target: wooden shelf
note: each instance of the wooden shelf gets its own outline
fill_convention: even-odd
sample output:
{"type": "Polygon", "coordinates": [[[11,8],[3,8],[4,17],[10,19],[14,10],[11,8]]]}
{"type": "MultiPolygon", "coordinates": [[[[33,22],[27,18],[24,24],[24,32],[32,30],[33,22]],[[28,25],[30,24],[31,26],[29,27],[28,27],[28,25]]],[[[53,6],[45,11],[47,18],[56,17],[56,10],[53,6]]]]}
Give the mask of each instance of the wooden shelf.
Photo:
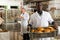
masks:
{"type": "Polygon", "coordinates": [[[45,2],[50,1],[52,0],[24,0],[24,3],[29,3],[40,2],[45,2]]]}

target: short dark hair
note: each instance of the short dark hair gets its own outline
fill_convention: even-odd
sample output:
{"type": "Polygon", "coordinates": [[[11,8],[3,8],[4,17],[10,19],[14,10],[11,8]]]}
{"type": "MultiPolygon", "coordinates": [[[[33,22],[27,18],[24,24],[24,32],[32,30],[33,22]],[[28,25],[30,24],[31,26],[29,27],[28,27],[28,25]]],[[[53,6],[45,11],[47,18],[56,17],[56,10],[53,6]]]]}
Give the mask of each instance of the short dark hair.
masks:
{"type": "Polygon", "coordinates": [[[36,6],[42,6],[43,5],[42,2],[38,2],[37,1],[36,6]]]}

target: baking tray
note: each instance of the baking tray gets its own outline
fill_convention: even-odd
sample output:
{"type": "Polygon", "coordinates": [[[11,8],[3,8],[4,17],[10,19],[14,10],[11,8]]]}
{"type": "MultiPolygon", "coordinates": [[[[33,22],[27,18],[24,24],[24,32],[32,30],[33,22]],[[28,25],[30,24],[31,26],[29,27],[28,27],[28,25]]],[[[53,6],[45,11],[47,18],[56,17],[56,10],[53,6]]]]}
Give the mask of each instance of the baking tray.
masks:
{"type": "Polygon", "coordinates": [[[37,38],[41,38],[52,37],[56,37],[58,35],[58,31],[56,30],[57,31],[46,33],[34,33],[30,32],[29,35],[30,33],[30,37],[37,38]]]}
{"type": "MultiPolygon", "coordinates": [[[[52,37],[56,37],[58,34],[58,29],[54,30],[56,31],[51,32],[47,32],[41,33],[33,32],[29,32],[30,37],[37,38],[41,38],[52,37]]],[[[34,28],[33,27],[33,29],[34,29],[34,28]]]]}

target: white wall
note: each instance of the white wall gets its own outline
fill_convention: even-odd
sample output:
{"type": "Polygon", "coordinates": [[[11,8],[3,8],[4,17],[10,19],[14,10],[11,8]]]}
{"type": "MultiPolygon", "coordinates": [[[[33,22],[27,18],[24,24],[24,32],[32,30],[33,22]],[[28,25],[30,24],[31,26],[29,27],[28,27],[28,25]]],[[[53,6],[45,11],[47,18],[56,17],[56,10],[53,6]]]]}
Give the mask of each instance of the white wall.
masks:
{"type": "Polygon", "coordinates": [[[53,0],[49,2],[49,9],[52,7],[57,7],[55,8],[60,9],[60,0],[53,0]]]}
{"type": "MultiPolygon", "coordinates": [[[[60,9],[60,0],[53,0],[49,2],[49,9],[48,7],[49,11],[52,7],[56,7],[56,9],[54,12],[55,18],[60,18],[60,10],[56,10],[58,9],[60,9]]],[[[53,14],[53,13],[52,12],[52,14],[53,14]]]]}
{"type": "Polygon", "coordinates": [[[10,6],[19,6],[20,8],[21,4],[22,2],[23,4],[23,0],[18,1],[20,0],[13,1],[15,0],[0,0],[0,5],[5,5],[9,8],[7,9],[10,9],[10,6]]]}

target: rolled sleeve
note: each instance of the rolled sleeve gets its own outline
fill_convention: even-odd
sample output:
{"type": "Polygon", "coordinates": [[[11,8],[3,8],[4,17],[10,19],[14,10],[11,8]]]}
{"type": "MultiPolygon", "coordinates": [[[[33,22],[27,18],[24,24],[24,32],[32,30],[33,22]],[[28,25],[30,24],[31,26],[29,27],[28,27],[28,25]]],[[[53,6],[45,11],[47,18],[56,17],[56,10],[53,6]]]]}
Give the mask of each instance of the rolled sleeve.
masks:
{"type": "Polygon", "coordinates": [[[48,15],[48,19],[49,23],[52,23],[54,21],[49,12],[48,15]]]}

